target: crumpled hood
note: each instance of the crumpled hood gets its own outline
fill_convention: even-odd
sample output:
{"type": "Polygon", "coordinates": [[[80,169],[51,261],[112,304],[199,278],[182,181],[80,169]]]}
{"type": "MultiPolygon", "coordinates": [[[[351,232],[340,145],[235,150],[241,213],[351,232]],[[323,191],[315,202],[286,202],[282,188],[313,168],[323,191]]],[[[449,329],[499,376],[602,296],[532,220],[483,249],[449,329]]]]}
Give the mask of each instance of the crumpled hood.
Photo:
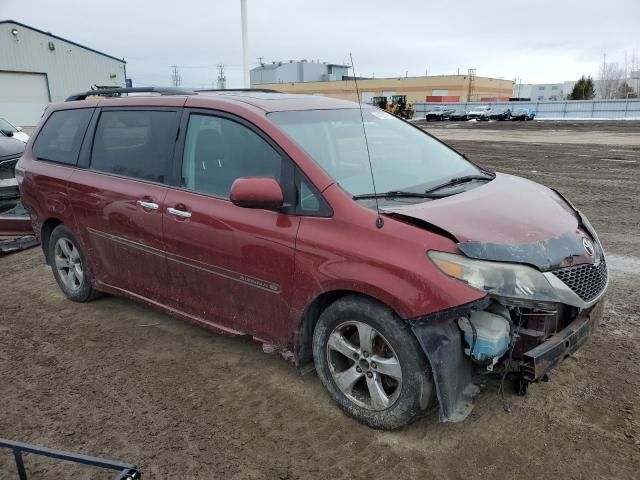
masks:
{"type": "Polygon", "coordinates": [[[497,174],[494,180],[465,192],[437,200],[397,207],[384,207],[383,211],[401,220],[424,222],[447,232],[458,241],[457,246],[466,255],[472,258],[530,264],[544,271],[580,263],[594,263],[603,255],[595,235],[577,212],[553,190],[523,178],[505,174],[497,174]],[[592,245],[593,255],[589,254],[588,245],[592,245]]]}

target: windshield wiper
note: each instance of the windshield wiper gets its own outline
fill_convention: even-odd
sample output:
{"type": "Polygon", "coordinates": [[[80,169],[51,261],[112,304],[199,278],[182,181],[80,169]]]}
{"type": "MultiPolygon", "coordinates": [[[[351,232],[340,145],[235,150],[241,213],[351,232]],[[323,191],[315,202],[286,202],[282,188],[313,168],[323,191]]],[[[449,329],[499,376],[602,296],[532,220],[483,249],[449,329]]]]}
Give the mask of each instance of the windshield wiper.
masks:
{"type": "Polygon", "coordinates": [[[389,198],[389,199],[396,198],[426,198],[430,199],[441,198],[447,195],[436,194],[432,194],[427,192],[422,193],[418,192],[398,191],[389,191],[382,193],[374,193],[362,194],[353,196],[354,200],[366,199],[389,198]]]}
{"type": "Polygon", "coordinates": [[[429,189],[424,192],[426,194],[431,194],[431,193],[444,188],[468,182],[474,180],[485,180],[489,181],[495,178],[495,174],[490,174],[488,173],[484,175],[473,174],[475,175],[468,175],[460,177],[456,177],[451,179],[444,183],[436,186],[429,189]]]}

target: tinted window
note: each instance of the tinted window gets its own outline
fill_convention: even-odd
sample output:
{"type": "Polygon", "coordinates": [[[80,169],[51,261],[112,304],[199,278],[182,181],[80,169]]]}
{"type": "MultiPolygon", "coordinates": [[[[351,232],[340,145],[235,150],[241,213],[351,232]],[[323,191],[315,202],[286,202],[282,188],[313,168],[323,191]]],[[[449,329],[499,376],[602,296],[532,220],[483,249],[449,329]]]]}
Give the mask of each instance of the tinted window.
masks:
{"type": "Polygon", "coordinates": [[[225,198],[229,197],[231,185],[238,177],[268,176],[280,181],[282,162],[280,155],[263,139],[252,130],[234,121],[218,117],[194,114],[190,116],[185,142],[182,171],[182,186],[188,189],[225,198]]]}
{"type": "Polygon", "coordinates": [[[166,182],[170,176],[173,151],[176,134],[176,113],[168,111],[102,111],[96,129],[92,151],[91,168],[104,172],[162,183],[166,182]]]}
{"type": "Polygon", "coordinates": [[[77,163],[78,155],[86,129],[94,109],[75,109],[58,111],[51,114],[39,134],[35,142],[33,149],[34,156],[38,159],[58,162],[73,165],[77,163]]]}

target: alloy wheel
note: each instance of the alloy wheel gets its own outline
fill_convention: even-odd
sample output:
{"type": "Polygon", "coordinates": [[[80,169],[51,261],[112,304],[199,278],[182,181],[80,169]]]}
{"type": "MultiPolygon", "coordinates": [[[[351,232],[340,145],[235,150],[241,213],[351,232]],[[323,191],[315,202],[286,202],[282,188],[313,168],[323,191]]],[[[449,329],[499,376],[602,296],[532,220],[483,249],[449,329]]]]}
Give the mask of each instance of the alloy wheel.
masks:
{"type": "Polygon", "coordinates": [[[336,385],[345,396],[358,405],[369,410],[380,411],[391,407],[399,397],[402,386],[402,372],[399,360],[389,342],[374,328],[366,323],[358,321],[348,321],[337,326],[330,334],[326,347],[327,360],[331,374],[336,385]]]}
{"type": "Polygon", "coordinates": [[[82,263],[78,249],[70,239],[63,237],[58,239],[55,246],[54,255],[55,267],[61,280],[68,289],[72,291],[76,291],[80,289],[83,283],[84,275],[82,263]]]}

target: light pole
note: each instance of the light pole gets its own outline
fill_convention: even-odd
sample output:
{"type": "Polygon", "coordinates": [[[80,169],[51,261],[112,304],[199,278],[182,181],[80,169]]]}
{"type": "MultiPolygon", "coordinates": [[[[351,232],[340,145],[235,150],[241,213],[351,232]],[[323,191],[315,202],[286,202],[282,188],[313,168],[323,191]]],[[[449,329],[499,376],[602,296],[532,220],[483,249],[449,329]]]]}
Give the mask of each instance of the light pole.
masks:
{"type": "Polygon", "coordinates": [[[248,42],[247,19],[247,0],[240,0],[241,8],[241,18],[242,40],[243,71],[244,84],[244,88],[250,88],[250,84],[248,64],[248,42]]]}

